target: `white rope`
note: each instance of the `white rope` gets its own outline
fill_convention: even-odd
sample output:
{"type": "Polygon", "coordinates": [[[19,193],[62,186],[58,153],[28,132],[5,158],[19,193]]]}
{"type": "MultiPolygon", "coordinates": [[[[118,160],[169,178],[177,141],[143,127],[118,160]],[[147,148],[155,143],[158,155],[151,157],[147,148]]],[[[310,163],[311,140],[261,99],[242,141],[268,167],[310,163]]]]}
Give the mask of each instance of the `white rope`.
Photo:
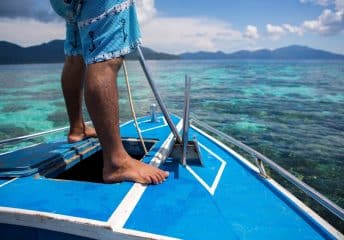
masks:
{"type": "Polygon", "coordinates": [[[126,63],[124,59],[123,62],[123,67],[125,78],[126,83],[128,92],[129,101],[132,114],[134,120],[135,126],[141,142],[143,149],[146,155],[148,152],[144,143],[144,141],[140,130],[138,126],[136,115],[134,108],[131,92],[129,81],[128,74],[126,66],[126,63]]]}

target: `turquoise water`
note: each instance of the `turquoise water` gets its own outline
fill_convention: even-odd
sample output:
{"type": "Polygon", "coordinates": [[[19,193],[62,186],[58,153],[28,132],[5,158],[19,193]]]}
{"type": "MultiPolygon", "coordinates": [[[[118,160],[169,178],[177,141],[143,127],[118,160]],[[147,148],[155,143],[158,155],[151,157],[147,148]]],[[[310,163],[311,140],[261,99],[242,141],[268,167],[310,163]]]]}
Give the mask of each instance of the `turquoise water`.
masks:
{"type": "MultiPolygon", "coordinates": [[[[216,61],[150,61],[149,65],[153,73],[154,78],[170,112],[181,114],[183,106],[184,76],[187,72],[192,78],[191,110],[198,118],[234,137],[263,153],[324,194],[344,208],[344,182],[342,178],[344,171],[344,61],[240,61],[236,60],[216,61]]],[[[67,119],[59,81],[62,64],[32,64],[28,65],[0,65],[0,139],[8,138],[68,125],[67,119]]],[[[128,67],[136,108],[139,115],[146,114],[154,98],[137,62],[129,62],[128,67]]],[[[130,119],[125,83],[121,72],[119,80],[120,106],[122,122],[130,119]]],[[[2,152],[9,150],[11,146],[2,146],[2,152]]]]}

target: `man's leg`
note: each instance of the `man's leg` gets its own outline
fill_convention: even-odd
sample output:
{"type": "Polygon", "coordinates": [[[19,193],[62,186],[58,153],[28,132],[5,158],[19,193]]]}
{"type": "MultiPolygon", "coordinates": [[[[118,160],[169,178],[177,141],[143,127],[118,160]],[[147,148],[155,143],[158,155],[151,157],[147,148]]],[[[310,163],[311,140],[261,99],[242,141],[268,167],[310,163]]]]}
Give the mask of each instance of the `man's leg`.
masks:
{"type": "Polygon", "coordinates": [[[70,126],[70,130],[68,136],[68,142],[76,142],[81,140],[85,137],[96,137],[96,133],[94,129],[85,126],[84,121],[82,115],[82,109],[83,89],[85,73],[85,65],[82,56],[66,56],[64,67],[63,69],[61,81],[63,93],[66,105],[70,126]]]}
{"type": "Polygon", "coordinates": [[[108,61],[88,65],[86,73],[86,79],[85,98],[87,107],[99,137],[103,150],[103,160],[104,164],[103,173],[103,180],[108,183],[126,181],[130,181],[144,183],[148,184],[152,183],[157,184],[162,182],[168,176],[168,172],[163,171],[150,165],[145,164],[130,157],[122,145],[119,128],[119,111],[117,85],[117,75],[122,63],[122,58],[116,58],[108,61]]]}

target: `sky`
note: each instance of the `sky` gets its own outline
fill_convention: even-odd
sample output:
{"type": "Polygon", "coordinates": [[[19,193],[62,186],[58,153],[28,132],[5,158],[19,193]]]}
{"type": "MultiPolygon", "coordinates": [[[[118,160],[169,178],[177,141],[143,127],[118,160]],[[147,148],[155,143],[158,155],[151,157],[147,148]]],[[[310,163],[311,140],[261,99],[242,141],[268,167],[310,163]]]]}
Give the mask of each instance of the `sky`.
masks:
{"type": "MultiPolygon", "coordinates": [[[[229,53],[240,50],[271,49],[297,44],[344,54],[344,0],[235,0],[136,0],[138,13],[144,45],[158,51],[173,53],[193,52],[198,51],[222,51],[229,53]]],[[[65,35],[64,21],[56,15],[51,8],[48,0],[12,0],[0,2],[0,40],[9,41],[24,47],[35,45],[57,39],[64,39],[65,35]]]]}

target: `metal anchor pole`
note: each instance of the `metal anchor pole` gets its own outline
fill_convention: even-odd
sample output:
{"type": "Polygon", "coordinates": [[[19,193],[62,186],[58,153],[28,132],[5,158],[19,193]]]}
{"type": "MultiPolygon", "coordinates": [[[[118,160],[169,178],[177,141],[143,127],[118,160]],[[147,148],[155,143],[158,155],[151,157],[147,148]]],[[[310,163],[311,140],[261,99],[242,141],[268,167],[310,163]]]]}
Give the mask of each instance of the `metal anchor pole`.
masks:
{"type": "Polygon", "coordinates": [[[144,57],[141,49],[140,46],[137,46],[137,50],[140,63],[143,70],[151,88],[156,99],[165,118],[171,130],[176,138],[176,140],[178,143],[182,143],[182,140],[178,133],[178,132],[174,124],[169,115],[165,105],[155,85],[155,84],[152,79],[144,57]]]}
{"type": "Polygon", "coordinates": [[[188,135],[190,120],[189,122],[190,103],[190,92],[191,78],[187,76],[185,76],[185,86],[184,105],[183,125],[182,144],[182,156],[181,161],[183,166],[185,167],[187,162],[187,157],[188,139],[188,135]]]}

